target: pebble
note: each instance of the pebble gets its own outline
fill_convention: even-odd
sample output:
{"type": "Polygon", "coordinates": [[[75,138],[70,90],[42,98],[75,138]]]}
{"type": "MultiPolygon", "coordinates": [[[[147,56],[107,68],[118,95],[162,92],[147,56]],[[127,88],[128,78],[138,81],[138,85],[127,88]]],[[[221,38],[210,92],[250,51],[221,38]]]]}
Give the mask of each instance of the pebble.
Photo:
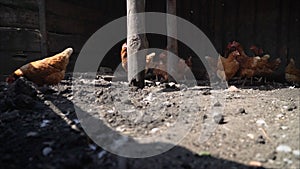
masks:
{"type": "Polygon", "coordinates": [[[284,144],[277,146],[276,151],[279,152],[290,153],[292,151],[291,147],[290,147],[286,145],[282,145],[284,144]]]}
{"type": "Polygon", "coordinates": [[[247,134],[247,135],[250,139],[254,139],[254,134],[247,134]]]}
{"type": "Polygon", "coordinates": [[[256,143],[261,144],[266,144],[266,142],[265,138],[261,135],[257,138],[256,143]]]}
{"type": "Polygon", "coordinates": [[[239,113],[237,114],[247,114],[244,108],[239,108],[237,112],[239,113]]]}
{"type": "Polygon", "coordinates": [[[166,102],[163,102],[163,105],[167,107],[171,107],[172,105],[172,103],[168,101],[164,101],[166,102]]]}
{"type": "Polygon", "coordinates": [[[98,159],[101,159],[107,152],[104,150],[100,151],[97,155],[98,159]]]}
{"type": "Polygon", "coordinates": [[[262,119],[260,119],[256,121],[256,124],[259,126],[263,126],[267,127],[267,126],[266,122],[262,119]]]}
{"type": "Polygon", "coordinates": [[[278,114],[276,117],[279,119],[283,118],[284,116],[284,114],[278,114]]]}
{"type": "Polygon", "coordinates": [[[297,156],[295,157],[300,158],[300,150],[293,150],[293,152],[292,152],[294,156],[297,156]]]}
{"type": "Polygon", "coordinates": [[[280,129],[285,130],[289,129],[288,128],[287,126],[281,126],[280,129]]]}
{"type": "Polygon", "coordinates": [[[284,106],[282,107],[288,111],[292,111],[297,108],[296,104],[294,103],[292,103],[286,106],[284,106]]]}
{"type": "Polygon", "coordinates": [[[262,154],[259,153],[255,155],[255,160],[259,162],[266,162],[269,161],[265,158],[264,158],[262,154]]]}
{"type": "Polygon", "coordinates": [[[151,129],[150,133],[153,134],[157,132],[158,131],[160,130],[158,128],[154,128],[152,129],[151,129]]]}
{"type": "Polygon", "coordinates": [[[221,107],[223,105],[219,102],[217,102],[212,106],[217,107],[221,107]]]}
{"type": "Polygon", "coordinates": [[[42,154],[45,156],[47,156],[52,152],[52,148],[50,147],[46,147],[42,150],[42,154]]]}
{"type": "Polygon", "coordinates": [[[240,91],[237,87],[233,86],[230,86],[227,90],[227,91],[232,92],[240,92],[240,91]]]}
{"type": "Polygon", "coordinates": [[[28,137],[34,137],[38,135],[38,132],[29,132],[25,135],[28,137]]]}
{"type": "Polygon", "coordinates": [[[50,120],[43,120],[41,124],[40,125],[41,128],[48,126],[48,125],[50,122],[50,120]]]}
{"type": "Polygon", "coordinates": [[[219,124],[223,124],[225,119],[224,120],[224,115],[220,114],[218,114],[213,117],[213,118],[215,122],[215,123],[219,124]]]}
{"type": "Polygon", "coordinates": [[[249,164],[250,166],[257,167],[261,167],[262,165],[262,163],[257,161],[250,161],[249,164]]]}
{"type": "Polygon", "coordinates": [[[211,93],[209,89],[205,91],[201,94],[206,95],[211,95],[211,93]]]}
{"type": "Polygon", "coordinates": [[[73,121],[75,124],[79,124],[81,122],[77,119],[73,119],[73,121]]]}
{"type": "Polygon", "coordinates": [[[284,158],[283,161],[288,164],[292,164],[293,162],[293,161],[287,158],[284,158]]]}
{"type": "Polygon", "coordinates": [[[93,144],[90,144],[88,145],[90,150],[95,151],[97,148],[97,146],[93,144]]]}

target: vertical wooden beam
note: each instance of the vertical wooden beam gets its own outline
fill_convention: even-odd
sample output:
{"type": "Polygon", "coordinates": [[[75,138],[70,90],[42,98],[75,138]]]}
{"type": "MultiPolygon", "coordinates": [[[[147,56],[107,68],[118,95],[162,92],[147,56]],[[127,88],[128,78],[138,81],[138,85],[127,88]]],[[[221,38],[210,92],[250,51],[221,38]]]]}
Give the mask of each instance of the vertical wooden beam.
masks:
{"type": "Polygon", "coordinates": [[[214,44],[216,48],[219,53],[223,53],[221,51],[223,50],[222,47],[223,46],[222,41],[223,32],[222,29],[224,29],[223,20],[222,22],[223,16],[223,9],[224,11],[223,2],[221,1],[214,1],[214,21],[213,25],[214,35],[213,41],[214,39],[214,44]]]}
{"type": "MultiPolygon", "coordinates": [[[[178,54],[178,46],[177,39],[172,38],[171,35],[173,35],[177,36],[177,22],[176,18],[167,17],[167,50],[171,52],[177,56],[178,54]]],[[[167,56],[167,63],[168,73],[175,75],[177,70],[175,69],[177,68],[176,66],[179,58],[167,56]]],[[[176,16],[176,0],[167,0],[167,13],[176,16]]],[[[171,81],[175,81],[171,77],[167,78],[171,81]]]]}
{"type": "Polygon", "coordinates": [[[47,36],[46,21],[46,3],[45,1],[47,0],[37,0],[38,5],[39,9],[39,25],[41,37],[41,50],[42,56],[47,56],[48,54],[47,36]]]}
{"type": "Polygon", "coordinates": [[[280,56],[281,47],[282,43],[281,45],[282,41],[282,26],[281,26],[283,14],[283,1],[281,0],[279,0],[278,6],[277,6],[279,9],[279,15],[277,17],[277,24],[276,22],[277,26],[276,24],[277,33],[276,46],[277,51],[276,52],[276,56],[280,56]]]}
{"type": "Polygon", "coordinates": [[[241,14],[239,10],[241,8],[240,4],[240,0],[236,0],[235,2],[236,6],[235,9],[236,7],[235,22],[236,25],[235,30],[235,38],[239,37],[238,36],[239,30],[240,28],[239,17],[241,14]]]}
{"type": "MultiPolygon", "coordinates": [[[[221,26],[221,30],[219,30],[223,33],[221,33],[221,37],[218,38],[221,38],[221,49],[223,53],[226,49],[223,47],[228,44],[227,43],[225,39],[227,30],[226,28],[228,28],[225,25],[225,19],[227,18],[225,18],[227,11],[227,5],[226,1],[222,1],[222,10],[223,8],[222,13],[221,26]]],[[[224,56],[226,57],[225,54],[224,56]]]]}
{"type": "Polygon", "coordinates": [[[139,32],[145,32],[145,14],[140,14],[138,15],[142,17],[139,17],[135,14],[145,12],[145,0],[127,0],[127,51],[128,55],[127,60],[128,58],[128,80],[130,84],[139,88],[143,88],[144,86],[144,78],[145,74],[143,69],[141,72],[141,68],[145,69],[145,60],[146,52],[144,49],[148,48],[148,42],[146,36],[146,34],[139,34],[139,32]],[[140,51],[141,50],[143,50],[138,54],[136,53],[140,51]]]}

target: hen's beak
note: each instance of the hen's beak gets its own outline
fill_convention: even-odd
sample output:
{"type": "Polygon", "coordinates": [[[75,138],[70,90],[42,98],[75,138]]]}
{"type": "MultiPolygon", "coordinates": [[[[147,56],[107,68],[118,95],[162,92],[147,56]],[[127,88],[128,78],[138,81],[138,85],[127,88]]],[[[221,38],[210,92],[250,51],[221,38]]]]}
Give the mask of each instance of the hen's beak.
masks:
{"type": "Polygon", "coordinates": [[[73,49],[72,48],[68,48],[64,50],[64,53],[67,53],[67,55],[71,55],[73,53],[73,49]]]}

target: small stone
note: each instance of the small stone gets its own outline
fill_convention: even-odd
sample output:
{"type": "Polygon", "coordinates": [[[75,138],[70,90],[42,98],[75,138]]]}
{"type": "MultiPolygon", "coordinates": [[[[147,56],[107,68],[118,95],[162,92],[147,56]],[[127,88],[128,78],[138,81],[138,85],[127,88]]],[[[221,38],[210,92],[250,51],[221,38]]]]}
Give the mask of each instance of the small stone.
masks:
{"type": "Polygon", "coordinates": [[[272,152],[268,155],[267,156],[268,159],[274,161],[272,160],[276,160],[277,156],[277,153],[274,151],[272,152]]]}
{"type": "Polygon", "coordinates": [[[164,102],[163,101],[163,105],[167,107],[171,107],[172,105],[172,103],[168,101],[164,102]]]}
{"type": "Polygon", "coordinates": [[[158,128],[154,128],[152,129],[151,129],[150,133],[153,134],[159,131],[159,129],[158,128]]]}
{"type": "Polygon", "coordinates": [[[260,119],[256,121],[256,124],[259,126],[265,126],[266,127],[267,126],[266,122],[262,119],[260,119]]]}
{"type": "Polygon", "coordinates": [[[92,149],[90,150],[95,151],[97,148],[97,146],[93,144],[89,144],[88,147],[89,145],[89,149],[92,149]]]}
{"type": "Polygon", "coordinates": [[[290,153],[292,151],[291,147],[290,147],[286,145],[280,145],[278,146],[277,146],[276,150],[277,152],[290,153]]]}
{"type": "Polygon", "coordinates": [[[219,115],[215,115],[214,118],[213,116],[215,123],[219,124],[223,124],[225,119],[224,120],[224,115],[220,114],[217,114],[219,115]]]}
{"type": "Polygon", "coordinates": [[[300,150],[293,150],[293,152],[292,152],[294,156],[297,156],[295,157],[300,158],[300,150]]]}
{"type": "Polygon", "coordinates": [[[104,150],[100,151],[97,155],[98,159],[101,159],[107,152],[104,150]]]}
{"type": "Polygon", "coordinates": [[[123,103],[129,105],[133,105],[132,101],[128,99],[127,99],[123,101],[123,103]]]}
{"type": "Polygon", "coordinates": [[[237,112],[239,113],[237,114],[247,114],[244,108],[239,108],[237,112]]]}
{"type": "Polygon", "coordinates": [[[292,164],[293,162],[293,161],[287,158],[284,158],[283,161],[288,164],[292,164]]]}
{"type": "Polygon", "coordinates": [[[297,108],[297,107],[295,103],[292,103],[290,104],[282,107],[288,111],[292,111],[297,108]]]}
{"type": "Polygon", "coordinates": [[[221,107],[223,105],[219,102],[217,102],[212,106],[217,107],[221,107]]]}
{"type": "Polygon", "coordinates": [[[288,128],[287,126],[281,126],[280,129],[285,130],[289,129],[288,128]]]}
{"type": "Polygon", "coordinates": [[[257,155],[256,153],[255,159],[256,161],[263,162],[267,162],[268,160],[266,158],[261,155],[263,154],[258,153],[257,155]]]}
{"type": "Polygon", "coordinates": [[[73,121],[75,124],[79,124],[81,122],[77,119],[73,119],[73,121]]]}
{"type": "Polygon", "coordinates": [[[284,117],[284,114],[278,114],[276,117],[280,119],[284,117]]]}
{"type": "Polygon", "coordinates": [[[211,94],[210,90],[207,90],[202,93],[204,95],[211,95],[211,94]]]}
{"type": "Polygon", "coordinates": [[[201,146],[200,145],[198,141],[193,141],[193,144],[192,142],[193,146],[197,147],[201,146]]]}
{"type": "Polygon", "coordinates": [[[250,161],[249,164],[250,166],[257,167],[262,167],[262,163],[257,161],[250,161]]]}
{"type": "Polygon", "coordinates": [[[38,132],[29,132],[25,135],[28,137],[34,137],[38,135],[38,132]]]}
{"type": "Polygon", "coordinates": [[[230,86],[227,90],[227,91],[232,92],[240,92],[240,91],[237,87],[233,86],[230,86]]]}
{"type": "Polygon", "coordinates": [[[252,134],[247,134],[247,135],[250,139],[254,139],[254,135],[252,134]]]}
{"type": "Polygon", "coordinates": [[[50,147],[46,147],[42,150],[42,154],[45,156],[47,156],[52,152],[52,148],[50,147]]]}
{"type": "Polygon", "coordinates": [[[265,144],[266,142],[265,138],[261,135],[257,138],[256,143],[261,144],[265,144]]]}
{"type": "Polygon", "coordinates": [[[50,120],[43,120],[41,124],[40,125],[41,128],[48,126],[48,125],[50,122],[50,120]]]}

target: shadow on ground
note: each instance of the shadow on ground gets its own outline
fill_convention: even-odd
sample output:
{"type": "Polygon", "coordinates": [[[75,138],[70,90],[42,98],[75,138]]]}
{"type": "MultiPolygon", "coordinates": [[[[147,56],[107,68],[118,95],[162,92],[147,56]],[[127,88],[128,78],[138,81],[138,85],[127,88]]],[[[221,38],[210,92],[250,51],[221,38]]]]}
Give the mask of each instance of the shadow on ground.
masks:
{"type": "MultiPolygon", "coordinates": [[[[105,151],[95,145],[88,137],[78,123],[73,104],[70,100],[72,96],[71,91],[69,87],[57,91],[47,87],[39,88],[38,92],[34,86],[23,78],[8,87],[4,82],[0,86],[0,148],[0,166],[7,169],[14,168],[35,168],[52,169],[56,168],[69,169],[90,169],[94,168],[115,169],[119,168],[122,169],[193,169],[216,169],[220,168],[233,169],[248,169],[253,168],[242,164],[210,156],[200,156],[184,147],[176,146],[167,152],[150,158],[139,159],[121,158],[115,155],[105,151]]],[[[99,119],[93,119],[101,123],[99,119]]],[[[160,145],[165,143],[154,143],[160,145]]]]}

